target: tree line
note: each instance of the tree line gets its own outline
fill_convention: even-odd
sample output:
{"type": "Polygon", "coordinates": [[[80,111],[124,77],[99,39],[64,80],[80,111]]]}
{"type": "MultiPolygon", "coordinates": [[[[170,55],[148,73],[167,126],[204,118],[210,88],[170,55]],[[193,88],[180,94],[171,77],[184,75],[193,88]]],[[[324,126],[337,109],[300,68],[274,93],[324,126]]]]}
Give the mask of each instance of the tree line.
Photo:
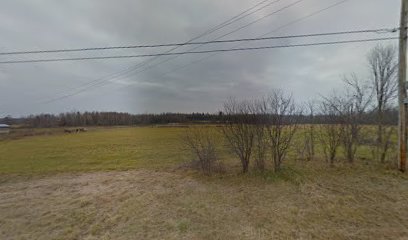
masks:
{"type": "Polygon", "coordinates": [[[0,123],[25,125],[26,127],[41,128],[53,127],[90,126],[103,126],[140,125],[153,124],[186,123],[216,123],[221,121],[222,117],[222,113],[213,114],[207,113],[172,113],[150,114],[135,114],[116,112],[70,112],[66,113],[62,113],[57,115],[53,114],[44,114],[32,115],[21,118],[13,118],[10,116],[0,119],[0,123]]]}
{"type": "MultiPolygon", "coordinates": [[[[225,122],[227,119],[223,111],[215,113],[171,113],[149,114],[135,114],[115,112],[72,112],[57,114],[45,114],[31,115],[20,118],[15,118],[8,116],[4,118],[0,118],[0,123],[12,125],[21,125],[26,127],[37,128],[62,127],[91,126],[130,126],[135,125],[166,124],[174,123],[183,124],[217,124],[225,122]]],[[[323,124],[329,122],[327,116],[323,113],[315,115],[312,120],[309,115],[303,113],[298,116],[300,123],[309,124],[323,124]]],[[[384,122],[389,125],[396,125],[398,120],[398,111],[395,107],[384,111],[384,122]]],[[[360,120],[362,124],[376,124],[375,117],[377,112],[373,111],[369,111],[364,113],[360,120]]]]}

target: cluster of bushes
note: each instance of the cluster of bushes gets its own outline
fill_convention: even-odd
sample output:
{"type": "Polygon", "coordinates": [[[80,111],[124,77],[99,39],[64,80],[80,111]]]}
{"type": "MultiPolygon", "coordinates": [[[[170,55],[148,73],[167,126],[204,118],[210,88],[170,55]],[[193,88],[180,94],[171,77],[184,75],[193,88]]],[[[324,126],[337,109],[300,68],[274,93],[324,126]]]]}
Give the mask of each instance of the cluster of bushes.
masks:
{"type": "Polygon", "coordinates": [[[202,168],[207,175],[219,168],[220,164],[216,152],[216,146],[220,143],[219,138],[221,136],[229,148],[239,160],[241,164],[243,173],[248,173],[251,159],[255,159],[255,167],[262,171],[266,169],[266,161],[271,161],[275,172],[280,169],[290,147],[295,133],[298,128],[301,111],[294,103],[293,99],[290,95],[286,95],[281,91],[277,90],[267,97],[262,99],[249,101],[238,101],[232,98],[224,104],[224,122],[217,131],[215,128],[195,127],[187,129],[183,139],[186,144],[197,158],[201,170],[202,168]]]}
{"type": "MultiPolygon", "coordinates": [[[[292,97],[279,90],[275,90],[268,96],[261,99],[238,101],[232,98],[224,104],[222,125],[219,131],[229,148],[240,162],[243,174],[248,172],[252,160],[256,169],[264,171],[268,162],[272,163],[273,171],[279,171],[290,150],[295,148],[299,158],[306,160],[314,160],[316,149],[316,143],[320,147],[327,162],[333,166],[340,149],[349,164],[355,161],[358,148],[363,144],[369,145],[373,157],[381,162],[385,162],[392,146],[392,137],[395,132],[395,116],[390,114],[394,108],[393,104],[397,91],[396,72],[397,74],[396,53],[394,46],[385,46],[380,45],[371,50],[367,57],[370,71],[370,78],[362,80],[354,74],[342,77],[345,84],[343,91],[336,90],[328,96],[324,96],[318,101],[310,102],[301,106],[295,104],[292,97]],[[375,135],[363,133],[363,125],[369,123],[375,123],[376,127],[375,135]],[[295,133],[297,141],[294,145],[295,133]],[[370,122],[366,117],[370,115],[370,122]]],[[[199,164],[206,174],[210,174],[215,166],[219,165],[216,150],[217,143],[214,131],[207,128],[193,128],[187,130],[185,142],[199,160],[199,164]]]]}

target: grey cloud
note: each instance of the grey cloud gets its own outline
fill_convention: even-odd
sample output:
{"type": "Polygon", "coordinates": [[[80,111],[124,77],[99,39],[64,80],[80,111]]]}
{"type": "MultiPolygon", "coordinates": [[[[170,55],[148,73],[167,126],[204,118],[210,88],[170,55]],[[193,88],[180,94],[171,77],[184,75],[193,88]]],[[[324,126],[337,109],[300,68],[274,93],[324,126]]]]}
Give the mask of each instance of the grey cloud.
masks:
{"type": "MultiPolygon", "coordinates": [[[[363,77],[366,73],[365,57],[367,52],[375,43],[302,48],[266,50],[251,52],[222,53],[177,71],[172,70],[201,58],[206,55],[182,56],[144,72],[110,80],[106,86],[91,88],[77,95],[47,104],[40,103],[44,99],[50,99],[77,91],[78,87],[91,81],[131,67],[143,61],[143,59],[111,60],[13,65],[0,65],[0,115],[11,114],[15,116],[44,112],[56,113],[73,110],[105,110],[127,111],[135,113],[173,111],[181,112],[198,111],[216,112],[227,97],[250,98],[263,95],[274,88],[280,88],[293,93],[297,101],[305,101],[340,87],[342,74],[355,72],[363,77]]],[[[114,45],[177,42],[186,41],[260,1],[210,0],[176,0],[172,1],[162,0],[151,1],[143,0],[74,0],[70,1],[32,0],[4,0],[0,12],[0,51],[35,49],[68,48],[114,45]]],[[[400,0],[364,0],[350,1],[330,10],[276,32],[275,35],[398,26],[400,0]]],[[[231,38],[259,36],[276,28],[335,2],[337,0],[306,0],[300,4],[226,37],[231,38]]],[[[207,40],[212,39],[269,13],[293,1],[282,1],[202,39],[207,40]]],[[[296,43],[354,38],[359,36],[289,40],[248,44],[241,46],[252,46],[296,43]]],[[[50,57],[145,53],[165,50],[165,49],[134,50],[61,55],[52,53],[50,57]]],[[[0,56],[0,60],[43,57],[40,55],[10,57],[0,56]]],[[[231,45],[204,46],[198,50],[232,47],[231,45]]],[[[383,35],[370,34],[361,37],[379,37],[383,35]]],[[[185,51],[191,47],[182,47],[177,51],[185,51]]]]}

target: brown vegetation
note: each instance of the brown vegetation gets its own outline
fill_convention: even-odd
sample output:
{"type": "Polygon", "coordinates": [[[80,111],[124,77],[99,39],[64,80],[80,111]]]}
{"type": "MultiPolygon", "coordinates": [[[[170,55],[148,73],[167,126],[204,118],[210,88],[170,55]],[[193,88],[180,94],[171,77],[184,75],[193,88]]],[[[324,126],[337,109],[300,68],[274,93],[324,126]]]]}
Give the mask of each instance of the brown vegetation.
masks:
{"type": "Polygon", "coordinates": [[[0,239],[166,239],[403,239],[408,236],[408,230],[404,223],[408,221],[408,211],[405,211],[408,194],[408,180],[405,175],[395,174],[377,168],[357,165],[352,168],[341,166],[328,169],[315,161],[302,164],[292,170],[286,169],[277,175],[249,176],[240,176],[227,175],[223,177],[203,178],[190,176],[182,172],[174,172],[141,170],[121,172],[103,172],[76,174],[68,174],[32,179],[10,180],[0,183],[0,239]]]}

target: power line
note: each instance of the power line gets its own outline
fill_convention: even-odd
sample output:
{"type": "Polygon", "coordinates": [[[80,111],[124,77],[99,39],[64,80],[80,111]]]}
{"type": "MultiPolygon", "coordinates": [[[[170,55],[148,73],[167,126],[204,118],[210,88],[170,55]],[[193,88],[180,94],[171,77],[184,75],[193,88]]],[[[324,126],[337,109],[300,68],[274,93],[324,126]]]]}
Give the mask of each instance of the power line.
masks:
{"type": "MultiPolygon", "coordinates": [[[[299,38],[312,37],[323,36],[344,35],[348,34],[371,33],[378,33],[395,32],[399,30],[396,28],[383,28],[379,29],[371,29],[348,31],[320,33],[305,34],[295,35],[277,36],[269,37],[247,38],[226,40],[208,41],[204,42],[193,42],[188,44],[199,44],[222,43],[247,42],[254,41],[274,40],[279,39],[299,38]]],[[[94,57],[72,58],[67,58],[45,59],[26,60],[16,61],[6,61],[0,62],[0,64],[13,63],[41,62],[58,61],[68,61],[97,59],[116,58],[141,57],[160,56],[179,55],[183,55],[189,53],[204,53],[201,51],[197,52],[191,51],[185,51],[187,52],[172,53],[168,53],[148,54],[144,55],[124,56],[110,56],[94,57]]],[[[184,45],[184,43],[180,43],[184,45]]]]}
{"type": "MultiPolygon", "coordinates": [[[[200,53],[219,52],[223,52],[246,51],[254,50],[271,49],[286,48],[303,47],[309,47],[314,46],[329,45],[344,44],[351,43],[355,43],[372,42],[379,41],[396,40],[400,38],[396,37],[388,37],[386,38],[373,38],[369,39],[347,40],[342,41],[320,42],[315,43],[295,44],[288,45],[266,46],[261,47],[241,48],[226,49],[212,50],[205,51],[191,52],[182,52],[185,53],[200,53]]],[[[49,103],[76,95],[87,90],[88,89],[83,89],[79,91],[72,94],[65,95],[48,101],[42,102],[45,103],[49,103]]],[[[168,53],[171,54],[180,54],[178,53],[168,53]]]]}
{"type": "Polygon", "coordinates": [[[146,54],[134,55],[126,55],[106,56],[90,57],[68,58],[41,59],[28,60],[6,61],[0,61],[0,64],[12,64],[27,63],[50,62],[75,61],[89,60],[112,59],[137,58],[149,57],[164,56],[184,55],[189,54],[199,54],[221,52],[243,51],[252,50],[269,49],[280,48],[284,48],[306,46],[312,46],[321,45],[336,44],[345,43],[362,42],[366,42],[387,40],[396,39],[395,37],[388,37],[386,38],[376,38],[355,40],[351,40],[328,42],[322,42],[307,44],[282,45],[244,48],[218,49],[213,50],[195,51],[180,52],[168,53],[146,54]]]}
{"type": "Polygon", "coordinates": [[[100,47],[87,48],[69,49],[43,50],[39,51],[30,51],[8,52],[0,52],[0,55],[19,55],[23,54],[44,53],[53,53],[70,52],[93,51],[102,50],[123,49],[146,48],[156,48],[158,47],[197,45],[215,44],[224,43],[242,42],[251,41],[258,41],[279,39],[296,38],[307,37],[322,36],[339,35],[346,34],[369,33],[385,33],[394,32],[398,31],[398,28],[383,28],[379,29],[372,29],[351,31],[337,32],[310,34],[292,35],[280,36],[267,37],[249,38],[222,40],[205,41],[193,42],[175,43],[171,43],[151,45],[134,45],[122,46],[100,47]]]}

